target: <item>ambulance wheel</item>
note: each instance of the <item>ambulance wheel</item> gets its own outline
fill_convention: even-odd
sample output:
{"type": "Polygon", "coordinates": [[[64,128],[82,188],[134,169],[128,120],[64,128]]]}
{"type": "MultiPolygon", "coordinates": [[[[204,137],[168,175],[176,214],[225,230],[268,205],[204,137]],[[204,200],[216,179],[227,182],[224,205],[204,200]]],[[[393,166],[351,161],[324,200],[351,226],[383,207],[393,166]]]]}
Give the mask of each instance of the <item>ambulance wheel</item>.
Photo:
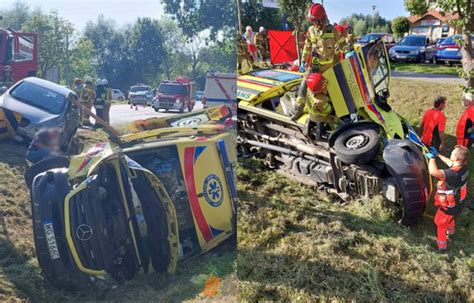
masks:
{"type": "Polygon", "coordinates": [[[188,112],[191,112],[193,110],[192,106],[189,106],[188,108],[188,112]]]}
{"type": "Polygon", "coordinates": [[[341,133],[336,139],[334,145],[335,153],[341,161],[347,164],[364,164],[374,160],[380,149],[379,137],[376,129],[366,125],[356,126],[341,133]]]}

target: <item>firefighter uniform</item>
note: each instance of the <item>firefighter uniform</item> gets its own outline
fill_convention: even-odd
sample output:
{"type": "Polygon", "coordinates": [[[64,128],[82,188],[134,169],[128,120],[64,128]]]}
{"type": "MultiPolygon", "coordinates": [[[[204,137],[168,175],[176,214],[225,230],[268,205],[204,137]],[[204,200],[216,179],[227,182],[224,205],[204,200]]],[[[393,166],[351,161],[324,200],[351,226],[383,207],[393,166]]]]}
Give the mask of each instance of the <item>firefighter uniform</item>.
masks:
{"type": "Polygon", "coordinates": [[[109,124],[110,124],[110,111],[112,100],[112,90],[108,87],[106,87],[106,96],[104,105],[103,120],[109,124]]]}
{"type": "Polygon", "coordinates": [[[437,230],[437,234],[436,243],[439,250],[447,249],[449,236],[454,234],[455,230],[455,216],[459,215],[464,208],[467,194],[467,185],[469,172],[467,165],[462,165],[443,170],[445,178],[441,180],[438,180],[437,189],[435,196],[435,206],[439,207],[435,215],[434,220],[437,230]]]}
{"type": "Polygon", "coordinates": [[[443,111],[434,108],[430,108],[432,109],[427,110],[424,115],[422,120],[423,130],[422,136],[421,138],[423,143],[428,146],[432,146],[439,149],[441,142],[440,133],[445,131],[446,117],[443,111]]]}
{"type": "Polygon", "coordinates": [[[322,73],[330,68],[335,64],[339,62],[340,57],[339,56],[341,47],[343,46],[340,41],[344,40],[332,24],[327,24],[321,28],[320,28],[313,25],[309,27],[306,38],[303,51],[303,57],[310,66],[309,70],[306,71],[307,75],[311,72],[318,72],[322,73]]]}
{"type": "MultiPolygon", "coordinates": [[[[107,90],[105,86],[102,81],[102,80],[99,79],[96,84],[96,88],[94,106],[96,113],[96,115],[100,118],[105,121],[104,111],[106,106],[107,94],[107,90]]],[[[100,124],[97,120],[95,126],[99,128],[101,124],[100,124]]]]}
{"type": "Polygon", "coordinates": [[[269,58],[269,54],[268,39],[267,35],[265,31],[260,31],[259,33],[255,34],[255,42],[257,49],[259,55],[263,62],[264,63],[266,63],[269,58]]]}
{"type": "Polygon", "coordinates": [[[247,65],[251,66],[250,59],[250,55],[248,51],[247,46],[245,41],[240,34],[238,34],[237,39],[237,61],[238,65],[237,69],[242,71],[242,63],[245,61],[247,65]]]}
{"type": "MultiPolygon", "coordinates": [[[[82,93],[84,89],[84,86],[82,85],[74,85],[73,90],[75,93],[78,99],[79,104],[83,105],[84,107],[84,102],[82,98],[82,93]]],[[[81,109],[79,109],[80,121],[82,121],[83,117],[83,110],[81,109]]]]}
{"type": "Polygon", "coordinates": [[[474,142],[474,136],[472,131],[471,134],[468,130],[474,128],[474,106],[471,106],[464,110],[464,111],[460,117],[457,126],[456,130],[457,144],[470,148],[474,142]]]}
{"type": "Polygon", "coordinates": [[[304,106],[304,112],[307,112],[311,121],[316,122],[328,122],[333,119],[327,117],[332,113],[333,109],[328,96],[322,93],[318,94],[313,94],[308,89],[307,96],[299,96],[296,101],[297,105],[304,106]]]}
{"type": "MultiPolygon", "coordinates": [[[[82,103],[84,107],[90,111],[92,109],[92,105],[96,97],[96,94],[93,88],[91,83],[86,83],[86,85],[82,91],[80,99],[82,99],[83,103],[82,103]]],[[[83,109],[82,116],[82,123],[86,125],[90,125],[90,115],[88,111],[84,110],[83,109]]]]}

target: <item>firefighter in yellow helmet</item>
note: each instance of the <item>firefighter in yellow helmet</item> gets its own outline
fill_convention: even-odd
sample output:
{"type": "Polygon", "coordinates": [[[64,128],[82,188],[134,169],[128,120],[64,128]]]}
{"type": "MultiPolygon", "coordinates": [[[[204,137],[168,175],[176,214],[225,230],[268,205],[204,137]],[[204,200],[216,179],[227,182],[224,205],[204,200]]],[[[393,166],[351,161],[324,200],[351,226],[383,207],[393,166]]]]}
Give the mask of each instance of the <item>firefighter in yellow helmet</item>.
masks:
{"type": "MultiPolygon", "coordinates": [[[[80,98],[83,102],[83,106],[90,111],[92,108],[93,103],[95,99],[96,95],[91,78],[86,78],[85,82],[85,86],[83,90],[80,98]]],[[[90,126],[91,125],[90,120],[90,115],[88,111],[84,110],[82,113],[82,125],[86,125],[90,126]]]]}
{"type": "Polygon", "coordinates": [[[339,62],[340,47],[343,47],[341,41],[345,40],[335,28],[334,26],[330,24],[324,8],[321,4],[316,3],[311,5],[308,11],[307,18],[312,24],[308,29],[302,56],[305,62],[306,77],[312,72],[318,72],[322,73],[333,66],[335,64],[339,62]]]}

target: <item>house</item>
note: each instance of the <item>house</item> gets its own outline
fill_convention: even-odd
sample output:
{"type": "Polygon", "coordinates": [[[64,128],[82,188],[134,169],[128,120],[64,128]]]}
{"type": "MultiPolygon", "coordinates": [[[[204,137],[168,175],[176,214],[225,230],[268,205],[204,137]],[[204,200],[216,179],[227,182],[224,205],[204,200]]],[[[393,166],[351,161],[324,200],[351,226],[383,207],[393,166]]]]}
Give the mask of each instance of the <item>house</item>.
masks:
{"type": "Polygon", "coordinates": [[[410,27],[409,34],[418,35],[425,35],[429,37],[433,41],[439,38],[446,37],[460,33],[460,28],[457,28],[450,23],[450,22],[459,18],[457,14],[450,14],[442,15],[442,13],[439,9],[431,7],[424,16],[418,16],[416,15],[407,17],[410,23],[410,27]]]}

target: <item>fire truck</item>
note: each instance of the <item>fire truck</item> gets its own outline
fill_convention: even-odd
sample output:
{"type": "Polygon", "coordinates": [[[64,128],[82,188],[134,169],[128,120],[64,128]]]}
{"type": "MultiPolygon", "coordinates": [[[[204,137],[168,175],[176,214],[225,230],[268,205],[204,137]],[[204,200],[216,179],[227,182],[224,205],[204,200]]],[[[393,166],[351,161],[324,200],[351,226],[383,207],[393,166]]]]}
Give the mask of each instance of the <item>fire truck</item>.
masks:
{"type": "Polygon", "coordinates": [[[166,111],[172,110],[176,110],[183,113],[186,109],[190,112],[193,110],[195,103],[194,97],[196,92],[196,83],[187,78],[183,77],[179,77],[175,80],[166,80],[161,82],[157,91],[155,99],[153,106],[157,113],[160,109],[164,109],[166,111]]]}
{"type": "Polygon", "coordinates": [[[38,34],[34,33],[23,33],[15,31],[9,28],[8,29],[0,28],[0,79],[3,79],[3,71],[5,66],[8,65],[12,68],[12,79],[16,82],[26,77],[35,76],[38,65],[38,34]]]}

